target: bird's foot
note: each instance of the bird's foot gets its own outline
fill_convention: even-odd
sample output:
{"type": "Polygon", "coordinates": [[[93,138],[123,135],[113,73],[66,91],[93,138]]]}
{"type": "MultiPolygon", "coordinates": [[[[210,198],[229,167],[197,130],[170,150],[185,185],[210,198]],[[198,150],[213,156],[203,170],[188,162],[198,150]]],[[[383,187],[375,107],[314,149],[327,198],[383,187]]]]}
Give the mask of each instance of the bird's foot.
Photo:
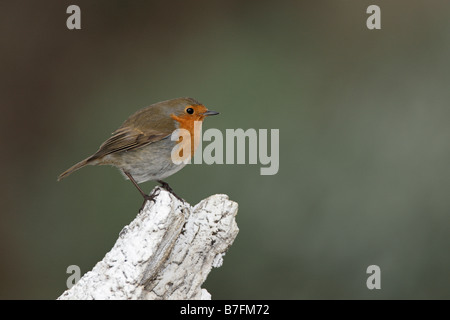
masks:
{"type": "Polygon", "coordinates": [[[155,199],[159,194],[159,189],[155,189],[151,194],[147,195],[143,195],[144,199],[143,203],[139,211],[140,212],[144,209],[146,202],[149,201],[155,202],[156,201],[155,199]]]}
{"type": "Polygon", "coordinates": [[[183,199],[177,195],[169,185],[169,184],[161,180],[157,180],[158,183],[160,183],[162,188],[169,192],[179,200],[183,202],[184,202],[184,199],[183,199]]]}

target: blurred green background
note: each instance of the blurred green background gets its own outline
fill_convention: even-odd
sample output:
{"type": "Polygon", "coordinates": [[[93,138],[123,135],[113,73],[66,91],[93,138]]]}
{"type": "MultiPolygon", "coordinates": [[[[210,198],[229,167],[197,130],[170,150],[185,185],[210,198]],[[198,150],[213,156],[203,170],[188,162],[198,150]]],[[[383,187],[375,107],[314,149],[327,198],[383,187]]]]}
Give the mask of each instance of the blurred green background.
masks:
{"type": "MultiPolygon", "coordinates": [[[[192,205],[211,194],[224,193],[240,204],[237,219],[240,231],[221,268],[212,270],[204,286],[215,299],[450,299],[450,169],[450,89],[450,3],[442,1],[387,1],[335,0],[311,1],[88,1],[7,1],[0,2],[0,78],[1,132],[0,299],[56,299],[65,289],[67,265],[77,264],[85,274],[111,249],[121,229],[135,217],[142,201],[140,194],[111,167],[88,167],[57,184],[56,175],[93,152],[133,112],[152,103],[181,96],[192,96],[222,114],[206,120],[204,128],[280,129],[280,170],[276,176],[260,176],[259,165],[190,165],[166,181],[192,205]],[[66,28],[66,8],[71,4],[80,5],[82,30],[72,32],[66,28]],[[382,30],[370,31],[366,28],[366,8],[372,4],[380,5],[382,30]],[[373,263],[381,267],[381,290],[366,289],[366,268],[373,263]]],[[[149,192],[156,184],[150,181],[142,185],[149,192]]]]}

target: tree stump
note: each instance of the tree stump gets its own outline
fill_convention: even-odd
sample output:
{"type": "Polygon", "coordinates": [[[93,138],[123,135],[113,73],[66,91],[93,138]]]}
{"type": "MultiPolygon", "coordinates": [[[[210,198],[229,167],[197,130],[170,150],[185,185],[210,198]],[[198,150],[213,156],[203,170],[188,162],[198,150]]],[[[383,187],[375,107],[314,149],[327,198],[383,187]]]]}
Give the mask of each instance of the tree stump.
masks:
{"type": "Polygon", "coordinates": [[[201,287],[213,267],[220,267],[226,252],[232,244],[239,230],[235,220],[238,208],[237,203],[229,200],[227,195],[213,195],[192,206],[175,198],[172,194],[158,187],[159,193],[154,202],[147,202],[144,208],[131,223],[123,228],[113,248],[92,270],[88,272],[72,287],[64,292],[58,299],[62,300],[73,299],[211,299],[211,295],[201,287]]]}

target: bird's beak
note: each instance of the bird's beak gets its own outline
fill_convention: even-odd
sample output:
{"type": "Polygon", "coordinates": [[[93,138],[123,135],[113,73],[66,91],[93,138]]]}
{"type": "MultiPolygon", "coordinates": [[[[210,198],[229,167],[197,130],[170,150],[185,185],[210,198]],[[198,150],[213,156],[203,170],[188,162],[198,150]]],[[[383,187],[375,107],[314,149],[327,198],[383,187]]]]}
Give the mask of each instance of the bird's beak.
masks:
{"type": "Polygon", "coordinates": [[[217,115],[220,113],[215,111],[209,110],[203,113],[202,114],[202,115],[207,116],[217,115]]]}

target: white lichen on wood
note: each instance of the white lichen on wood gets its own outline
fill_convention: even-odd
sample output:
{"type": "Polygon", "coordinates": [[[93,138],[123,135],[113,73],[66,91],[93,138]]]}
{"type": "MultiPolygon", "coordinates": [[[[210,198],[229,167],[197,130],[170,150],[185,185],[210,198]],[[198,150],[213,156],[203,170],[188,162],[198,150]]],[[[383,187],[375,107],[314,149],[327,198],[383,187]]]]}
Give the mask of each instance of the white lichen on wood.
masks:
{"type": "Polygon", "coordinates": [[[192,207],[188,203],[180,201],[162,188],[154,203],[149,201],[145,207],[130,224],[121,231],[119,237],[111,251],[76,283],[71,289],[66,291],[57,299],[210,299],[211,295],[201,287],[212,268],[221,266],[224,255],[233,242],[239,231],[235,219],[238,207],[237,203],[230,201],[226,195],[213,195],[192,207]]]}

